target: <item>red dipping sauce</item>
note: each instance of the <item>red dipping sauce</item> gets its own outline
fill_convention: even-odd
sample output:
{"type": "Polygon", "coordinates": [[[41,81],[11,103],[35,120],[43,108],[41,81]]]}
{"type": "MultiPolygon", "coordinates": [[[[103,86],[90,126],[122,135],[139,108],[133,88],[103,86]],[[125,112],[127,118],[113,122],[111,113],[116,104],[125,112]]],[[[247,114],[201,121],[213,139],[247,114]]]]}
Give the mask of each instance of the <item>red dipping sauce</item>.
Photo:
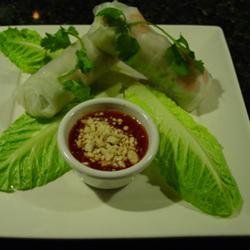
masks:
{"type": "Polygon", "coordinates": [[[148,136],[146,130],[138,120],[131,116],[118,111],[110,110],[103,110],[91,113],[90,113],[79,119],[72,128],[69,134],[68,141],[70,151],[77,160],[92,168],[107,171],[116,171],[130,167],[142,159],[148,148],[148,136]]]}

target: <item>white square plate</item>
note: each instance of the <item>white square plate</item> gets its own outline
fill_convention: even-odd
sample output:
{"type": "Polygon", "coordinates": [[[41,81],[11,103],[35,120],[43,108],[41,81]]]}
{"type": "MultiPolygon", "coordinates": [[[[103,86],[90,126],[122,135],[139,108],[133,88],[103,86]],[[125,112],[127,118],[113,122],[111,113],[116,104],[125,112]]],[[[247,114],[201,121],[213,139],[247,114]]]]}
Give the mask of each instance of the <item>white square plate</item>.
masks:
{"type": "MultiPolygon", "coordinates": [[[[201,236],[250,235],[250,135],[249,122],[236,75],[228,48],[222,31],[219,27],[207,26],[163,25],[173,36],[178,36],[181,32],[189,42],[191,47],[196,53],[197,57],[202,59],[215,79],[215,86],[210,96],[210,101],[203,106],[195,116],[198,121],[206,126],[217,138],[224,148],[224,153],[233,175],[238,183],[244,200],[244,205],[240,214],[232,218],[218,218],[203,213],[190,206],[185,201],[175,202],[168,198],[157,184],[149,183],[147,175],[140,174],[133,182],[123,189],[115,191],[95,191],[87,186],[71,171],[54,181],[44,186],[27,191],[19,191],[11,194],[0,192],[0,237],[60,238],[123,238],[144,237],[201,236]]],[[[13,89],[28,75],[22,75],[6,58],[0,56],[0,130],[6,128],[23,110],[10,99],[13,89]]],[[[43,34],[47,32],[52,33],[56,31],[59,26],[27,26],[43,34]]],[[[88,30],[88,25],[76,25],[81,35],[88,30]]],[[[1,27],[1,31],[7,27],[1,27]]]]}

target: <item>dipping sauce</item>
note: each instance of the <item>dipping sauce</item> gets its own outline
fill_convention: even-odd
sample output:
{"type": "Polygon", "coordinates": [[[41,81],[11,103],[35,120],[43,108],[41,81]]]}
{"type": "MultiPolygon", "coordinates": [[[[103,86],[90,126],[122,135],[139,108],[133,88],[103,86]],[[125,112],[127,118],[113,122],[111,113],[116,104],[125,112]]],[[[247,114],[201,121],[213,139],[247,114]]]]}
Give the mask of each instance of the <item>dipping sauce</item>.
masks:
{"type": "Polygon", "coordinates": [[[90,167],[95,169],[107,171],[114,171],[124,169],[130,167],[140,161],[146,153],[148,146],[148,136],[146,131],[142,124],[134,118],[121,112],[109,110],[90,113],[79,119],[70,131],[68,140],[69,148],[72,154],[77,160],[90,167]]]}

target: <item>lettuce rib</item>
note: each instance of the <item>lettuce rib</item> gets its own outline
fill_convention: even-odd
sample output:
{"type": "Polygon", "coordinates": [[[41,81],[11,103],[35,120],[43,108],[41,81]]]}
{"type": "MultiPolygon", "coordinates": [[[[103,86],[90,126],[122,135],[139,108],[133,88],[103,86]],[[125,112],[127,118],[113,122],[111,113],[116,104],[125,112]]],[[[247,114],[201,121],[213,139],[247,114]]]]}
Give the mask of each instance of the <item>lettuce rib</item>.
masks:
{"type": "Polygon", "coordinates": [[[33,118],[25,114],[24,114],[19,118],[0,136],[0,191],[13,192],[16,190],[25,190],[46,184],[62,175],[70,169],[61,156],[57,148],[56,134],[60,119],[58,117],[51,122],[40,122],[33,118]]]}
{"type": "Polygon", "coordinates": [[[29,73],[34,73],[40,68],[48,62],[49,58],[45,49],[40,45],[41,37],[35,30],[25,29],[18,30],[17,28],[8,28],[8,29],[0,33],[0,51],[4,54],[18,67],[24,72],[29,73]]]}
{"type": "Polygon", "coordinates": [[[170,99],[160,92],[138,84],[127,89],[125,93],[125,98],[130,101],[140,106],[149,113],[156,123],[160,134],[160,144],[156,159],[156,164],[159,168],[167,183],[177,191],[183,199],[192,204],[204,212],[214,215],[226,217],[231,215],[239,211],[242,205],[242,198],[236,182],[230,171],[224,156],[222,147],[214,136],[203,126],[196,123],[190,115],[179,107],[170,99]]]}

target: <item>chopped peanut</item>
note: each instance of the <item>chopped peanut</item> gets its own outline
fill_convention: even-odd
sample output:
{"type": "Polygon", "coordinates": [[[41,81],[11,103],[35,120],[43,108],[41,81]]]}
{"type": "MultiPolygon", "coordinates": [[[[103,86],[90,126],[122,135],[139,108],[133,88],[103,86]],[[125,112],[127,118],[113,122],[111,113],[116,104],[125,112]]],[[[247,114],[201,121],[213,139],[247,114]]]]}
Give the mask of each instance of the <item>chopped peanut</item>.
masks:
{"type": "Polygon", "coordinates": [[[123,126],[123,120],[120,118],[114,118],[110,119],[111,125],[106,118],[102,117],[87,117],[80,120],[84,125],[79,131],[79,135],[76,141],[77,147],[81,149],[90,162],[98,162],[102,167],[108,166],[112,166],[114,170],[119,169],[125,168],[128,162],[132,165],[136,164],[140,160],[137,151],[137,145],[138,143],[136,138],[127,132],[129,128],[127,125],[123,126]],[[118,125],[122,128],[115,127],[115,125],[118,125]]]}

